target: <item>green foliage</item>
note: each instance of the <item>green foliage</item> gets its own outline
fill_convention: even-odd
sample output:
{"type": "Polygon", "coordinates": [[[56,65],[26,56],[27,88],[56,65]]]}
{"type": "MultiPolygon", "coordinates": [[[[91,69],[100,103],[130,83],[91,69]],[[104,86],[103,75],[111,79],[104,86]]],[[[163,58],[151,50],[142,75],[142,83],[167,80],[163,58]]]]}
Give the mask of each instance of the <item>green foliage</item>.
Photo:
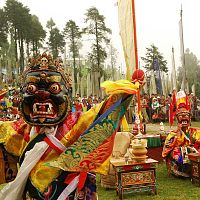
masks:
{"type": "MultiPolygon", "coordinates": [[[[72,56],[74,59],[75,60],[75,58],[79,56],[79,50],[81,34],[82,34],[79,27],[76,24],[73,20],[69,20],[66,24],[64,30],[64,34],[66,38],[69,42],[70,53],[71,52],[72,52],[72,56]]],[[[75,67],[75,62],[74,63],[74,69],[75,67]]]]}
{"type": "Polygon", "coordinates": [[[51,17],[50,20],[47,21],[46,27],[49,29],[50,29],[50,31],[54,28],[56,24],[55,23],[51,17]]]}
{"type": "Polygon", "coordinates": [[[96,69],[99,70],[101,66],[101,63],[103,63],[107,56],[107,54],[104,48],[103,49],[103,45],[104,41],[107,45],[108,44],[110,40],[108,38],[107,34],[111,34],[111,30],[105,26],[105,18],[102,14],[101,16],[99,12],[96,7],[92,7],[88,9],[86,15],[85,13],[86,19],[85,17],[86,28],[84,28],[84,32],[87,34],[92,35],[94,38],[94,42],[92,45],[92,52],[89,53],[89,59],[91,59],[94,67],[95,64],[96,69]]]}
{"type": "Polygon", "coordinates": [[[0,47],[2,47],[4,43],[5,44],[7,41],[7,36],[8,26],[6,14],[3,9],[0,9],[0,47]]]}
{"type": "Polygon", "coordinates": [[[44,39],[46,34],[40,22],[39,21],[38,17],[29,13],[30,12],[29,8],[23,5],[22,3],[15,0],[7,0],[6,2],[6,6],[4,7],[7,19],[8,25],[9,23],[10,37],[15,40],[14,41],[15,55],[15,62],[18,62],[18,57],[20,57],[20,67],[22,67],[23,69],[24,63],[24,44],[26,41],[27,47],[27,54],[29,57],[29,45],[31,42],[32,46],[32,51],[38,51],[38,47],[40,46],[40,42],[44,39]],[[18,56],[18,49],[20,53],[20,56],[18,56]]]}
{"type": "Polygon", "coordinates": [[[30,22],[31,17],[29,13],[29,8],[25,7],[22,3],[15,0],[7,0],[6,2],[5,11],[7,15],[7,18],[9,22],[13,28],[18,30],[19,31],[25,30],[24,29],[28,22],[30,22]]]}
{"type": "Polygon", "coordinates": [[[102,65],[101,65],[107,57],[107,54],[104,48],[100,45],[98,45],[98,49],[96,44],[92,44],[91,48],[92,50],[92,52],[88,53],[88,57],[90,61],[92,64],[91,66],[93,71],[101,71],[102,69],[102,65]]]}
{"type": "Polygon", "coordinates": [[[111,34],[111,30],[105,26],[105,18],[102,14],[101,16],[99,12],[96,7],[92,7],[87,10],[85,21],[86,25],[84,29],[84,33],[89,34],[93,40],[94,38],[94,41],[91,46],[91,50],[92,50],[88,55],[89,60],[91,64],[92,70],[92,71],[96,72],[100,72],[99,73],[96,84],[96,88],[94,92],[95,94],[99,94],[100,97],[102,93],[99,93],[100,89],[100,80],[101,76],[103,73],[103,64],[106,58],[107,58],[107,54],[105,49],[103,45],[107,45],[110,41],[107,34],[111,34]]]}
{"type": "Polygon", "coordinates": [[[145,57],[141,57],[141,58],[145,63],[145,64],[144,68],[148,71],[154,70],[153,65],[153,63],[154,59],[158,59],[158,60],[160,67],[160,71],[163,71],[167,73],[168,71],[168,69],[166,65],[167,65],[167,62],[162,55],[158,50],[158,48],[153,44],[148,48],[146,48],[146,52],[145,57]]]}
{"type": "Polygon", "coordinates": [[[53,20],[49,19],[51,20],[47,22],[47,28],[48,26],[50,30],[49,32],[50,36],[49,35],[48,45],[49,45],[53,55],[53,58],[57,58],[58,57],[60,52],[64,52],[65,41],[64,40],[64,36],[57,27],[54,26],[54,24],[53,20]],[[48,23],[51,22],[52,26],[51,27],[48,23]]]}
{"type": "Polygon", "coordinates": [[[29,30],[29,34],[27,34],[26,40],[28,45],[30,41],[31,45],[32,43],[32,50],[33,54],[35,51],[37,54],[39,46],[41,46],[41,45],[40,41],[41,42],[45,39],[46,33],[37,16],[33,15],[31,17],[31,25],[29,30]]]}
{"type": "Polygon", "coordinates": [[[14,33],[15,49],[15,58],[17,63],[18,61],[18,48],[20,52],[20,71],[23,71],[24,63],[24,41],[29,33],[29,29],[31,24],[31,16],[29,8],[28,8],[21,3],[15,0],[7,0],[6,3],[5,10],[10,27],[10,29],[12,29],[14,33]]]}
{"type": "MultiPolygon", "coordinates": [[[[71,52],[72,52],[73,62],[74,74],[75,88],[75,92],[77,88],[77,73],[78,71],[76,67],[76,58],[80,56],[79,53],[79,48],[81,45],[80,39],[82,34],[79,27],[76,24],[73,20],[69,20],[66,24],[64,30],[64,34],[66,38],[69,42],[70,53],[71,52]]],[[[80,73],[80,68],[79,71],[80,73]]]]}

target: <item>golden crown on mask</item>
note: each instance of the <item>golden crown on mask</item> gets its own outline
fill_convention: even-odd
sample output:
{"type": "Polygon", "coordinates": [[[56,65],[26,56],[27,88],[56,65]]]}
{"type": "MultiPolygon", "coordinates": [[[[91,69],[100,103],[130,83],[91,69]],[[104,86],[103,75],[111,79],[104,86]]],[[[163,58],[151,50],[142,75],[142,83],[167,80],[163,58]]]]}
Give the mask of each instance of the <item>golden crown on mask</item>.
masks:
{"type": "Polygon", "coordinates": [[[47,54],[45,51],[44,53],[36,55],[28,59],[28,65],[25,69],[22,75],[22,81],[24,81],[25,76],[26,78],[27,73],[41,71],[57,72],[60,73],[65,82],[67,87],[71,87],[72,85],[72,80],[70,76],[70,74],[64,72],[64,68],[62,59],[60,58],[52,59],[54,58],[50,55],[52,54],[47,54]]]}

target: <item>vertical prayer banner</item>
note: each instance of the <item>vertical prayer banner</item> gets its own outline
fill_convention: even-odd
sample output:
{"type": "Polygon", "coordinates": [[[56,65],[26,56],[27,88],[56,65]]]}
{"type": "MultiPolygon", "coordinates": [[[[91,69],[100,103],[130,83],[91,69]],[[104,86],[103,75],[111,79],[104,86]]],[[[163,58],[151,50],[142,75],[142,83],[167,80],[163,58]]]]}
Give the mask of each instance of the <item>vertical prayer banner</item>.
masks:
{"type": "Polygon", "coordinates": [[[152,94],[156,94],[157,92],[156,87],[156,83],[155,78],[154,71],[151,71],[150,82],[150,87],[149,92],[150,90],[149,94],[151,95],[152,94]]]}
{"type": "Polygon", "coordinates": [[[182,15],[183,11],[182,10],[182,6],[181,8],[180,15],[179,28],[180,44],[180,48],[181,62],[183,70],[183,78],[181,86],[181,90],[185,91],[188,95],[189,91],[189,88],[187,78],[186,71],[185,60],[184,45],[183,29],[183,24],[182,15]]]}
{"type": "Polygon", "coordinates": [[[175,65],[174,52],[174,48],[172,48],[172,66],[171,79],[172,83],[171,81],[172,86],[172,90],[176,90],[177,92],[177,85],[176,70],[175,65]]]}
{"type": "Polygon", "coordinates": [[[180,44],[180,48],[181,62],[183,69],[185,66],[185,60],[184,49],[184,45],[183,30],[182,15],[182,7],[181,10],[180,14],[179,27],[179,32],[180,44]]]}
{"type": "Polygon", "coordinates": [[[155,58],[153,62],[154,71],[155,75],[156,88],[157,92],[159,95],[163,95],[162,85],[160,71],[160,66],[157,58],[155,58]]]}
{"type": "Polygon", "coordinates": [[[162,87],[163,95],[166,96],[167,94],[166,85],[166,81],[165,74],[162,70],[161,75],[161,79],[162,87]]]}
{"type": "Polygon", "coordinates": [[[133,13],[133,7],[131,7],[135,5],[132,5],[133,1],[131,0],[118,0],[118,18],[119,24],[120,34],[122,41],[122,43],[124,54],[126,66],[126,77],[129,81],[131,77],[131,75],[136,68],[136,59],[135,48],[136,42],[134,38],[135,33],[134,30],[134,23],[133,16],[135,16],[135,13],[133,13]]]}

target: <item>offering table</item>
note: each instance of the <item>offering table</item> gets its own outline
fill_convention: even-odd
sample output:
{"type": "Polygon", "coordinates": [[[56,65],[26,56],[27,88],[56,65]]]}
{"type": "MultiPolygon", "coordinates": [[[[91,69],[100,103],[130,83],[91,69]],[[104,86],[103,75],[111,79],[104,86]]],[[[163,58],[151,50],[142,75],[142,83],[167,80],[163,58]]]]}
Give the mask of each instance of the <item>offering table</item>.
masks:
{"type": "Polygon", "coordinates": [[[159,161],[149,158],[139,162],[132,160],[127,161],[126,163],[124,159],[114,161],[114,159],[111,163],[113,166],[115,170],[116,180],[117,180],[116,187],[116,191],[119,198],[119,199],[123,199],[125,193],[144,192],[151,192],[152,194],[156,194],[156,165],[159,161]]]}

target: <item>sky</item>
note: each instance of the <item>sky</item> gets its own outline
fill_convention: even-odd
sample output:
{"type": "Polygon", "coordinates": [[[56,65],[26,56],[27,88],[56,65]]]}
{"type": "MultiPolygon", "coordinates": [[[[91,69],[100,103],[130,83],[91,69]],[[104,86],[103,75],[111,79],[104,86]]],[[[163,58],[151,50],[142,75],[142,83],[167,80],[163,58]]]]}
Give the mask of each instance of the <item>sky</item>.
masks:
{"type": "MultiPolygon", "coordinates": [[[[179,27],[181,5],[182,5],[183,15],[183,27],[184,45],[185,49],[188,48],[200,59],[200,47],[199,43],[200,33],[200,28],[199,24],[200,14],[199,10],[200,6],[200,0],[135,0],[136,24],[137,39],[138,57],[141,68],[144,64],[140,58],[145,56],[146,48],[153,44],[158,48],[159,52],[161,52],[168,63],[167,65],[169,69],[171,69],[172,61],[171,57],[172,47],[174,47],[176,69],[180,64],[180,50],[179,27]]],[[[68,20],[72,19],[80,28],[84,27],[84,15],[90,7],[94,6],[99,10],[100,14],[105,16],[106,20],[105,20],[107,27],[111,28],[112,32],[112,43],[119,52],[118,61],[118,65],[124,65],[123,52],[119,33],[118,16],[118,12],[116,4],[117,0],[18,0],[30,8],[30,13],[38,16],[40,21],[44,27],[46,27],[46,23],[52,16],[52,18],[60,30],[62,30],[68,20]]],[[[5,0],[0,0],[0,8],[5,4],[5,0]]]]}

